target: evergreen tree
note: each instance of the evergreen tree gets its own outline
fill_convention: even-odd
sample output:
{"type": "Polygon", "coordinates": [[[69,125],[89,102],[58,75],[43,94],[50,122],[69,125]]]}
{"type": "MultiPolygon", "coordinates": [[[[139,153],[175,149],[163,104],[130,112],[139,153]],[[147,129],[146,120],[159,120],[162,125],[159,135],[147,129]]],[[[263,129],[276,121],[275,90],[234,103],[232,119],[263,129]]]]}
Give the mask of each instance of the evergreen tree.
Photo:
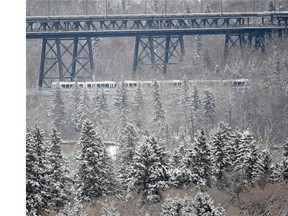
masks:
{"type": "Polygon", "coordinates": [[[201,108],[201,101],[199,96],[198,91],[195,85],[192,96],[192,103],[193,111],[196,112],[201,108]]]}
{"type": "Polygon", "coordinates": [[[116,90],[116,94],[114,106],[116,107],[117,111],[117,115],[120,122],[118,129],[119,134],[123,128],[125,128],[127,122],[128,108],[128,98],[124,83],[125,82],[121,82],[117,85],[116,90]]]}
{"type": "Polygon", "coordinates": [[[83,206],[79,200],[75,197],[75,199],[66,204],[62,210],[56,215],[58,216],[88,216],[86,212],[83,207],[83,206]]]}
{"type": "Polygon", "coordinates": [[[216,107],[213,94],[209,91],[204,91],[204,95],[205,95],[203,103],[204,107],[204,112],[206,117],[210,120],[211,124],[214,124],[214,120],[216,115],[216,107]]]}
{"type": "Polygon", "coordinates": [[[143,110],[144,104],[144,95],[142,89],[142,88],[139,82],[138,82],[134,98],[133,103],[134,122],[135,125],[138,129],[140,133],[144,131],[145,126],[145,122],[144,109],[143,110]]]}
{"type": "Polygon", "coordinates": [[[172,197],[170,198],[166,198],[165,201],[162,206],[162,210],[160,215],[163,216],[180,216],[182,212],[183,206],[184,204],[183,199],[176,197],[172,197]]]}
{"type": "Polygon", "coordinates": [[[117,164],[120,181],[125,192],[127,189],[127,184],[128,184],[127,180],[130,168],[133,161],[133,158],[135,154],[136,148],[138,144],[138,140],[137,133],[133,125],[129,124],[128,123],[122,132],[119,141],[119,148],[118,148],[116,157],[117,159],[117,164]]]}
{"type": "Polygon", "coordinates": [[[68,171],[64,165],[65,163],[61,153],[61,142],[62,142],[55,128],[52,129],[51,140],[48,149],[48,158],[49,174],[48,174],[51,199],[49,205],[51,210],[53,210],[57,212],[64,207],[68,200],[68,197],[69,193],[67,189],[67,184],[69,180],[67,176],[68,172],[68,171]]]}
{"type": "Polygon", "coordinates": [[[80,108],[81,115],[80,119],[81,117],[81,124],[83,124],[83,122],[87,119],[92,119],[92,110],[90,97],[88,93],[88,90],[85,86],[82,91],[82,93],[81,104],[79,108],[80,108]]]}
{"type": "Polygon", "coordinates": [[[246,165],[246,177],[247,181],[249,184],[253,184],[255,182],[257,174],[260,172],[259,161],[259,155],[260,153],[258,148],[256,144],[255,143],[255,139],[254,141],[253,137],[249,131],[245,131],[243,134],[242,142],[247,143],[249,151],[248,159],[246,165]]]}
{"type": "Polygon", "coordinates": [[[36,126],[31,132],[27,132],[26,139],[26,214],[30,216],[39,215],[49,211],[48,205],[51,198],[49,191],[49,183],[47,178],[48,172],[46,156],[47,154],[47,147],[44,141],[44,133],[41,129],[36,126]]]}
{"type": "Polygon", "coordinates": [[[277,162],[277,163],[271,165],[271,169],[272,171],[271,175],[270,180],[272,183],[281,183],[283,180],[282,171],[282,167],[283,169],[281,162],[277,162]]]}
{"type": "Polygon", "coordinates": [[[165,112],[162,107],[162,100],[161,98],[159,85],[157,81],[155,80],[153,83],[153,99],[152,103],[154,107],[154,117],[153,121],[159,125],[163,125],[166,119],[165,114],[165,112]]]}
{"type": "Polygon", "coordinates": [[[224,216],[225,214],[225,210],[221,207],[215,207],[213,203],[214,202],[212,198],[206,193],[199,193],[195,196],[193,204],[194,210],[194,214],[192,215],[199,216],[207,215],[216,216],[224,216]]]}
{"type": "Polygon", "coordinates": [[[185,150],[183,145],[182,145],[177,149],[175,150],[172,156],[170,164],[171,169],[170,172],[170,184],[177,188],[184,188],[188,186],[192,181],[192,177],[191,170],[185,166],[185,150]]]}
{"type": "Polygon", "coordinates": [[[260,155],[260,158],[258,162],[259,170],[256,174],[255,180],[258,182],[261,187],[265,187],[265,186],[270,180],[272,172],[271,168],[272,162],[272,160],[270,152],[266,150],[263,150],[260,155]]]}
{"type": "Polygon", "coordinates": [[[109,112],[107,100],[107,96],[104,90],[103,89],[100,91],[96,91],[94,95],[93,102],[95,108],[93,109],[94,117],[95,121],[94,121],[97,126],[97,128],[101,135],[104,136],[105,134],[104,132],[108,129],[104,128],[108,121],[108,112],[109,112]]]}
{"type": "Polygon", "coordinates": [[[204,130],[201,130],[200,134],[196,137],[193,149],[194,155],[193,153],[191,171],[193,175],[197,176],[197,184],[203,186],[211,187],[211,178],[213,174],[212,171],[212,161],[211,148],[207,142],[204,130]]]}
{"type": "Polygon", "coordinates": [[[129,179],[128,192],[137,191],[137,193],[142,195],[141,199],[141,203],[144,204],[158,202],[161,200],[161,191],[168,187],[168,168],[167,155],[162,147],[156,142],[154,138],[147,138],[144,142],[136,151],[130,171],[129,175],[129,179]]]}
{"type": "Polygon", "coordinates": [[[100,137],[96,132],[94,128],[93,123],[89,120],[85,120],[83,124],[79,144],[81,149],[81,153],[79,159],[78,157],[79,162],[77,176],[77,198],[81,201],[88,202],[94,199],[96,199],[108,193],[109,194],[108,188],[111,178],[109,175],[109,171],[106,160],[107,156],[104,149],[104,145],[100,137]]]}
{"type": "Polygon", "coordinates": [[[81,91],[80,87],[79,87],[77,82],[76,82],[72,89],[71,94],[71,99],[70,99],[72,103],[71,106],[71,120],[74,126],[75,131],[79,132],[81,128],[81,107],[80,109],[81,103],[81,91]]]}
{"type": "Polygon", "coordinates": [[[232,164],[231,157],[230,159],[231,151],[231,144],[232,140],[231,135],[231,129],[225,124],[221,122],[218,127],[214,133],[212,137],[212,146],[214,170],[214,174],[217,180],[220,184],[224,183],[225,185],[226,181],[225,176],[227,172],[229,172],[231,168],[232,164]]]}
{"type": "Polygon", "coordinates": [[[202,40],[201,36],[197,35],[195,38],[196,42],[195,53],[194,55],[195,59],[198,59],[202,56],[204,48],[204,44],[202,40]]]}
{"type": "Polygon", "coordinates": [[[283,173],[283,178],[284,182],[288,183],[288,140],[287,140],[284,146],[283,161],[282,165],[283,173]]]}
{"type": "Polygon", "coordinates": [[[52,123],[58,130],[60,129],[64,126],[66,118],[65,106],[63,97],[60,85],[61,84],[57,83],[56,88],[52,95],[50,112],[49,113],[53,120],[52,119],[52,123]]]}

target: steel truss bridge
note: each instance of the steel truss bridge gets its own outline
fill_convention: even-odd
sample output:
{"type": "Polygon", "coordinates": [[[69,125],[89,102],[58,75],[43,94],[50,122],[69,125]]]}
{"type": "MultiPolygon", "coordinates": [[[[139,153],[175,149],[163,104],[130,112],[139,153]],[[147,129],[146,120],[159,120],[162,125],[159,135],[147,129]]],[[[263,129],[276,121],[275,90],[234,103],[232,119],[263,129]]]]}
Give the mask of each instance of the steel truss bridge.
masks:
{"type": "Polygon", "coordinates": [[[183,37],[190,35],[225,35],[224,55],[228,55],[230,49],[234,47],[242,48],[246,46],[254,47],[265,53],[265,39],[273,35],[282,36],[287,36],[288,24],[288,11],[284,12],[239,13],[202,13],[194,14],[136,15],[80,16],[31,16],[26,18],[26,39],[42,39],[42,47],[38,87],[49,86],[53,80],[62,81],[80,79],[93,80],[95,71],[93,56],[93,42],[96,38],[111,37],[135,37],[134,59],[133,64],[132,75],[135,76],[137,71],[147,65],[166,74],[168,65],[182,62],[185,56],[185,47],[183,37]]]}

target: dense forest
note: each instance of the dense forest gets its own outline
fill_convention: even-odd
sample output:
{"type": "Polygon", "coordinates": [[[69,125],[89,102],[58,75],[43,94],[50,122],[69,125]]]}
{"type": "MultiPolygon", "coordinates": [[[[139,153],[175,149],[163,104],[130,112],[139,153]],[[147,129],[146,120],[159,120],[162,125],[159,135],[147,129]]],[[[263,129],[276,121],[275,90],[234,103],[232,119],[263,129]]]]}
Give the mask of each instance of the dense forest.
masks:
{"type": "MultiPolygon", "coordinates": [[[[184,61],[179,65],[169,65],[167,76],[163,76],[160,71],[150,70],[148,66],[141,75],[141,80],[151,80],[153,85],[149,87],[138,84],[134,90],[126,90],[123,80],[131,80],[134,38],[96,38],[93,44],[97,80],[110,80],[118,82],[115,90],[91,89],[82,88],[76,85],[70,90],[64,90],[58,85],[51,91],[37,91],[26,96],[26,214],[30,216],[42,215],[75,216],[89,215],[118,216],[141,215],[145,216],[168,215],[284,215],[288,214],[288,61],[287,38],[275,36],[265,38],[265,53],[254,47],[245,47],[241,49],[231,49],[228,56],[224,57],[224,38],[220,36],[188,36],[184,38],[186,53],[184,61]],[[245,78],[248,84],[243,88],[233,88],[225,82],[245,78]],[[167,86],[161,80],[178,79],[182,81],[182,86],[167,86]],[[115,155],[111,153],[106,145],[113,142],[117,149],[115,155]],[[199,84],[190,80],[202,80],[199,84]]],[[[44,1],[26,0],[26,15],[105,14],[177,13],[210,12],[266,11],[271,9],[287,11],[288,5],[286,1],[265,1],[225,0],[221,1],[123,0],[44,1]]],[[[26,85],[27,89],[37,87],[41,42],[27,40],[26,85]]]]}

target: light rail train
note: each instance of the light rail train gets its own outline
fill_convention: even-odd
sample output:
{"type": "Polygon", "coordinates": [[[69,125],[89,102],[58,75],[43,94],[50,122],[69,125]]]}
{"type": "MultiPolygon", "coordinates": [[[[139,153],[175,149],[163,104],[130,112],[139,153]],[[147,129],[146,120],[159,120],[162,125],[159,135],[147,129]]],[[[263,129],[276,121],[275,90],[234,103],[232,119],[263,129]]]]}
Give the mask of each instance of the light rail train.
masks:
{"type": "MultiPolygon", "coordinates": [[[[85,82],[67,81],[61,81],[59,82],[53,82],[51,87],[56,89],[57,85],[59,85],[61,89],[66,90],[72,89],[76,84],[80,87],[84,87],[88,89],[95,89],[112,90],[116,89],[117,85],[121,82],[109,81],[89,81],[85,82]]],[[[225,86],[230,87],[234,89],[246,89],[249,85],[249,80],[247,79],[236,79],[234,80],[188,80],[189,85],[196,86],[212,86],[210,87],[225,86]]],[[[127,80],[123,81],[123,82],[125,89],[130,90],[136,89],[139,84],[143,87],[152,87],[153,81],[147,81],[127,80]]],[[[182,85],[183,81],[181,80],[163,80],[159,81],[156,82],[158,82],[160,86],[167,86],[173,88],[180,88],[182,85]]]]}

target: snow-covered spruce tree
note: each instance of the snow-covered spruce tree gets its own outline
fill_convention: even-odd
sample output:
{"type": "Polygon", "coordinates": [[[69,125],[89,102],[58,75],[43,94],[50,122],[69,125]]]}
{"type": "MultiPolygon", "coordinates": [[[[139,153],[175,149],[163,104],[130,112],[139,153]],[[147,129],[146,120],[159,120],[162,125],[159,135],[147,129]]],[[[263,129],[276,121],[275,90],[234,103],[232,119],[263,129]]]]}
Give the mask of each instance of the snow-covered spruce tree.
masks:
{"type": "Polygon", "coordinates": [[[284,146],[283,160],[282,164],[283,174],[283,179],[285,183],[288,183],[288,140],[287,140],[284,146]]]}
{"type": "Polygon", "coordinates": [[[249,153],[247,162],[246,163],[246,179],[248,183],[248,184],[253,185],[253,184],[255,181],[258,173],[260,172],[259,161],[260,152],[251,133],[249,131],[245,131],[243,134],[242,141],[243,142],[248,144],[249,153]]]}
{"type": "Polygon", "coordinates": [[[108,193],[107,188],[110,182],[106,182],[110,180],[109,171],[105,158],[106,154],[104,149],[104,145],[100,137],[96,132],[94,128],[93,123],[89,120],[85,120],[83,124],[80,138],[79,145],[81,149],[81,153],[78,159],[79,166],[78,164],[77,180],[76,184],[77,188],[77,198],[82,202],[88,202],[92,200],[96,199],[108,193]]]}
{"type": "Polygon", "coordinates": [[[47,147],[44,141],[44,132],[36,126],[31,132],[27,132],[26,139],[26,214],[29,216],[33,216],[42,214],[49,211],[48,205],[51,198],[49,191],[49,183],[47,178],[48,174],[47,162],[46,158],[47,152],[47,147]]]}
{"type": "Polygon", "coordinates": [[[161,95],[160,91],[159,84],[155,79],[153,82],[153,99],[152,103],[154,108],[153,121],[153,123],[155,134],[157,134],[158,139],[159,138],[163,137],[164,132],[165,128],[166,118],[166,114],[164,110],[163,111],[161,95]]]}
{"type": "Polygon", "coordinates": [[[192,99],[192,103],[193,111],[196,112],[201,108],[201,102],[198,91],[196,87],[196,85],[193,90],[192,99]]]}
{"type": "Polygon", "coordinates": [[[51,195],[51,199],[49,204],[49,208],[54,211],[59,212],[59,210],[63,208],[68,201],[68,199],[69,193],[67,188],[67,184],[69,180],[68,175],[68,171],[65,166],[65,162],[62,156],[61,151],[61,139],[55,128],[52,128],[51,140],[50,140],[48,148],[48,159],[47,164],[48,162],[49,175],[48,173],[49,185],[50,190],[49,192],[51,195]]]}
{"type": "Polygon", "coordinates": [[[61,84],[57,83],[56,88],[57,89],[53,92],[51,100],[51,106],[49,112],[49,114],[52,118],[52,125],[54,125],[57,129],[58,130],[62,129],[62,128],[64,125],[66,120],[66,116],[65,107],[64,101],[60,85],[61,84]]]}
{"type": "Polygon", "coordinates": [[[99,91],[97,90],[95,93],[93,99],[93,104],[92,108],[94,120],[95,125],[96,125],[98,130],[103,137],[107,129],[104,128],[105,123],[107,123],[108,119],[108,112],[109,112],[107,100],[107,96],[104,90],[103,89],[99,91]]]}
{"type": "Polygon", "coordinates": [[[240,198],[240,192],[248,185],[247,178],[247,173],[246,173],[248,166],[247,166],[249,158],[250,153],[249,152],[249,145],[250,144],[245,141],[246,137],[244,132],[244,135],[238,131],[234,131],[231,135],[232,139],[230,156],[232,164],[232,171],[230,177],[230,187],[229,187],[231,191],[232,199],[234,202],[238,202],[240,198]]]}
{"type": "Polygon", "coordinates": [[[195,115],[192,104],[192,100],[191,96],[189,92],[189,85],[188,81],[185,76],[182,82],[180,100],[181,105],[182,103],[182,107],[184,114],[183,118],[184,116],[185,127],[186,133],[190,135],[190,139],[192,140],[194,139],[195,127],[195,115]]]}
{"type": "Polygon", "coordinates": [[[232,163],[230,155],[231,155],[231,144],[232,140],[231,135],[231,130],[228,126],[228,125],[221,122],[218,126],[211,139],[212,150],[213,160],[213,171],[217,181],[219,185],[223,186],[223,184],[226,184],[226,173],[229,172],[232,166],[232,163]]]}
{"type": "Polygon", "coordinates": [[[162,206],[162,209],[160,215],[163,216],[179,216],[181,215],[184,203],[183,199],[178,197],[168,197],[170,198],[166,198],[162,206]]]}
{"type": "Polygon", "coordinates": [[[82,90],[81,104],[79,108],[80,108],[81,116],[81,124],[83,124],[83,122],[87,119],[92,119],[92,111],[91,102],[87,87],[84,87],[82,90]]]}
{"type": "Polygon", "coordinates": [[[283,182],[283,177],[282,172],[283,166],[281,165],[284,165],[280,162],[276,162],[276,163],[271,165],[271,169],[272,171],[271,175],[270,180],[272,183],[279,183],[283,182]]]}
{"type": "Polygon", "coordinates": [[[120,216],[120,214],[115,206],[115,202],[111,202],[109,203],[103,203],[102,205],[101,212],[101,216],[120,216]]]}
{"type": "Polygon", "coordinates": [[[72,123],[76,132],[79,132],[81,129],[81,107],[80,109],[81,103],[81,88],[79,87],[77,82],[75,82],[75,84],[72,89],[70,97],[71,109],[70,114],[72,123]]]}
{"type": "Polygon", "coordinates": [[[194,214],[191,215],[200,216],[208,215],[215,216],[225,216],[225,209],[219,206],[220,207],[215,207],[213,203],[214,203],[213,199],[206,193],[198,193],[194,198],[193,206],[194,210],[194,214]]]}
{"type": "Polygon", "coordinates": [[[209,91],[204,91],[204,99],[203,103],[204,109],[204,113],[206,117],[207,118],[209,123],[213,125],[215,123],[216,111],[216,107],[214,98],[213,94],[209,91]]]}
{"type": "Polygon", "coordinates": [[[177,188],[184,188],[188,186],[192,181],[192,177],[191,170],[187,168],[184,162],[185,156],[185,150],[183,145],[182,144],[179,148],[174,151],[171,157],[170,162],[170,168],[171,166],[170,173],[170,184],[177,188]]]}
{"type": "Polygon", "coordinates": [[[161,191],[168,187],[168,168],[167,155],[164,151],[164,148],[157,143],[154,138],[147,138],[136,150],[132,165],[130,171],[129,176],[128,193],[132,194],[133,191],[141,195],[141,204],[145,205],[146,204],[158,202],[162,199],[161,195],[161,191]]]}
{"type": "Polygon", "coordinates": [[[120,120],[120,122],[118,125],[118,133],[120,134],[121,132],[125,127],[127,123],[128,107],[128,98],[124,83],[125,82],[121,82],[117,84],[116,91],[116,97],[113,99],[115,100],[114,105],[116,108],[117,112],[116,114],[118,119],[118,123],[120,120]]]}
{"type": "Polygon", "coordinates": [[[194,153],[192,159],[192,163],[190,168],[193,176],[197,176],[196,184],[202,187],[211,187],[211,182],[213,173],[212,170],[212,161],[211,148],[208,142],[207,141],[206,136],[203,129],[200,133],[195,139],[195,142],[193,147],[193,151],[194,153]]]}
{"type": "Polygon", "coordinates": [[[135,154],[136,148],[138,145],[138,140],[137,133],[133,125],[129,124],[127,124],[123,131],[121,133],[119,140],[119,145],[116,156],[117,160],[117,169],[119,177],[119,178],[122,188],[123,191],[127,191],[127,184],[128,184],[127,180],[130,168],[135,154]]]}
{"type": "Polygon", "coordinates": [[[195,60],[200,59],[201,55],[202,56],[204,48],[204,44],[202,40],[201,36],[198,35],[195,37],[196,43],[194,56],[195,60]]]}
{"type": "Polygon", "coordinates": [[[146,126],[144,111],[144,94],[140,83],[138,82],[137,86],[133,100],[133,121],[135,126],[138,130],[140,133],[143,132],[146,126]]]}
{"type": "Polygon", "coordinates": [[[270,152],[267,150],[262,150],[262,151],[259,156],[258,164],[259,170],[256,170],[257,173],[255,173],[254,181],[258,182],[259,185],[264,188],[266,184],[270,182],[270,180],[272,172],[271,168],[272,164],[272,160],[270,152]]]}

